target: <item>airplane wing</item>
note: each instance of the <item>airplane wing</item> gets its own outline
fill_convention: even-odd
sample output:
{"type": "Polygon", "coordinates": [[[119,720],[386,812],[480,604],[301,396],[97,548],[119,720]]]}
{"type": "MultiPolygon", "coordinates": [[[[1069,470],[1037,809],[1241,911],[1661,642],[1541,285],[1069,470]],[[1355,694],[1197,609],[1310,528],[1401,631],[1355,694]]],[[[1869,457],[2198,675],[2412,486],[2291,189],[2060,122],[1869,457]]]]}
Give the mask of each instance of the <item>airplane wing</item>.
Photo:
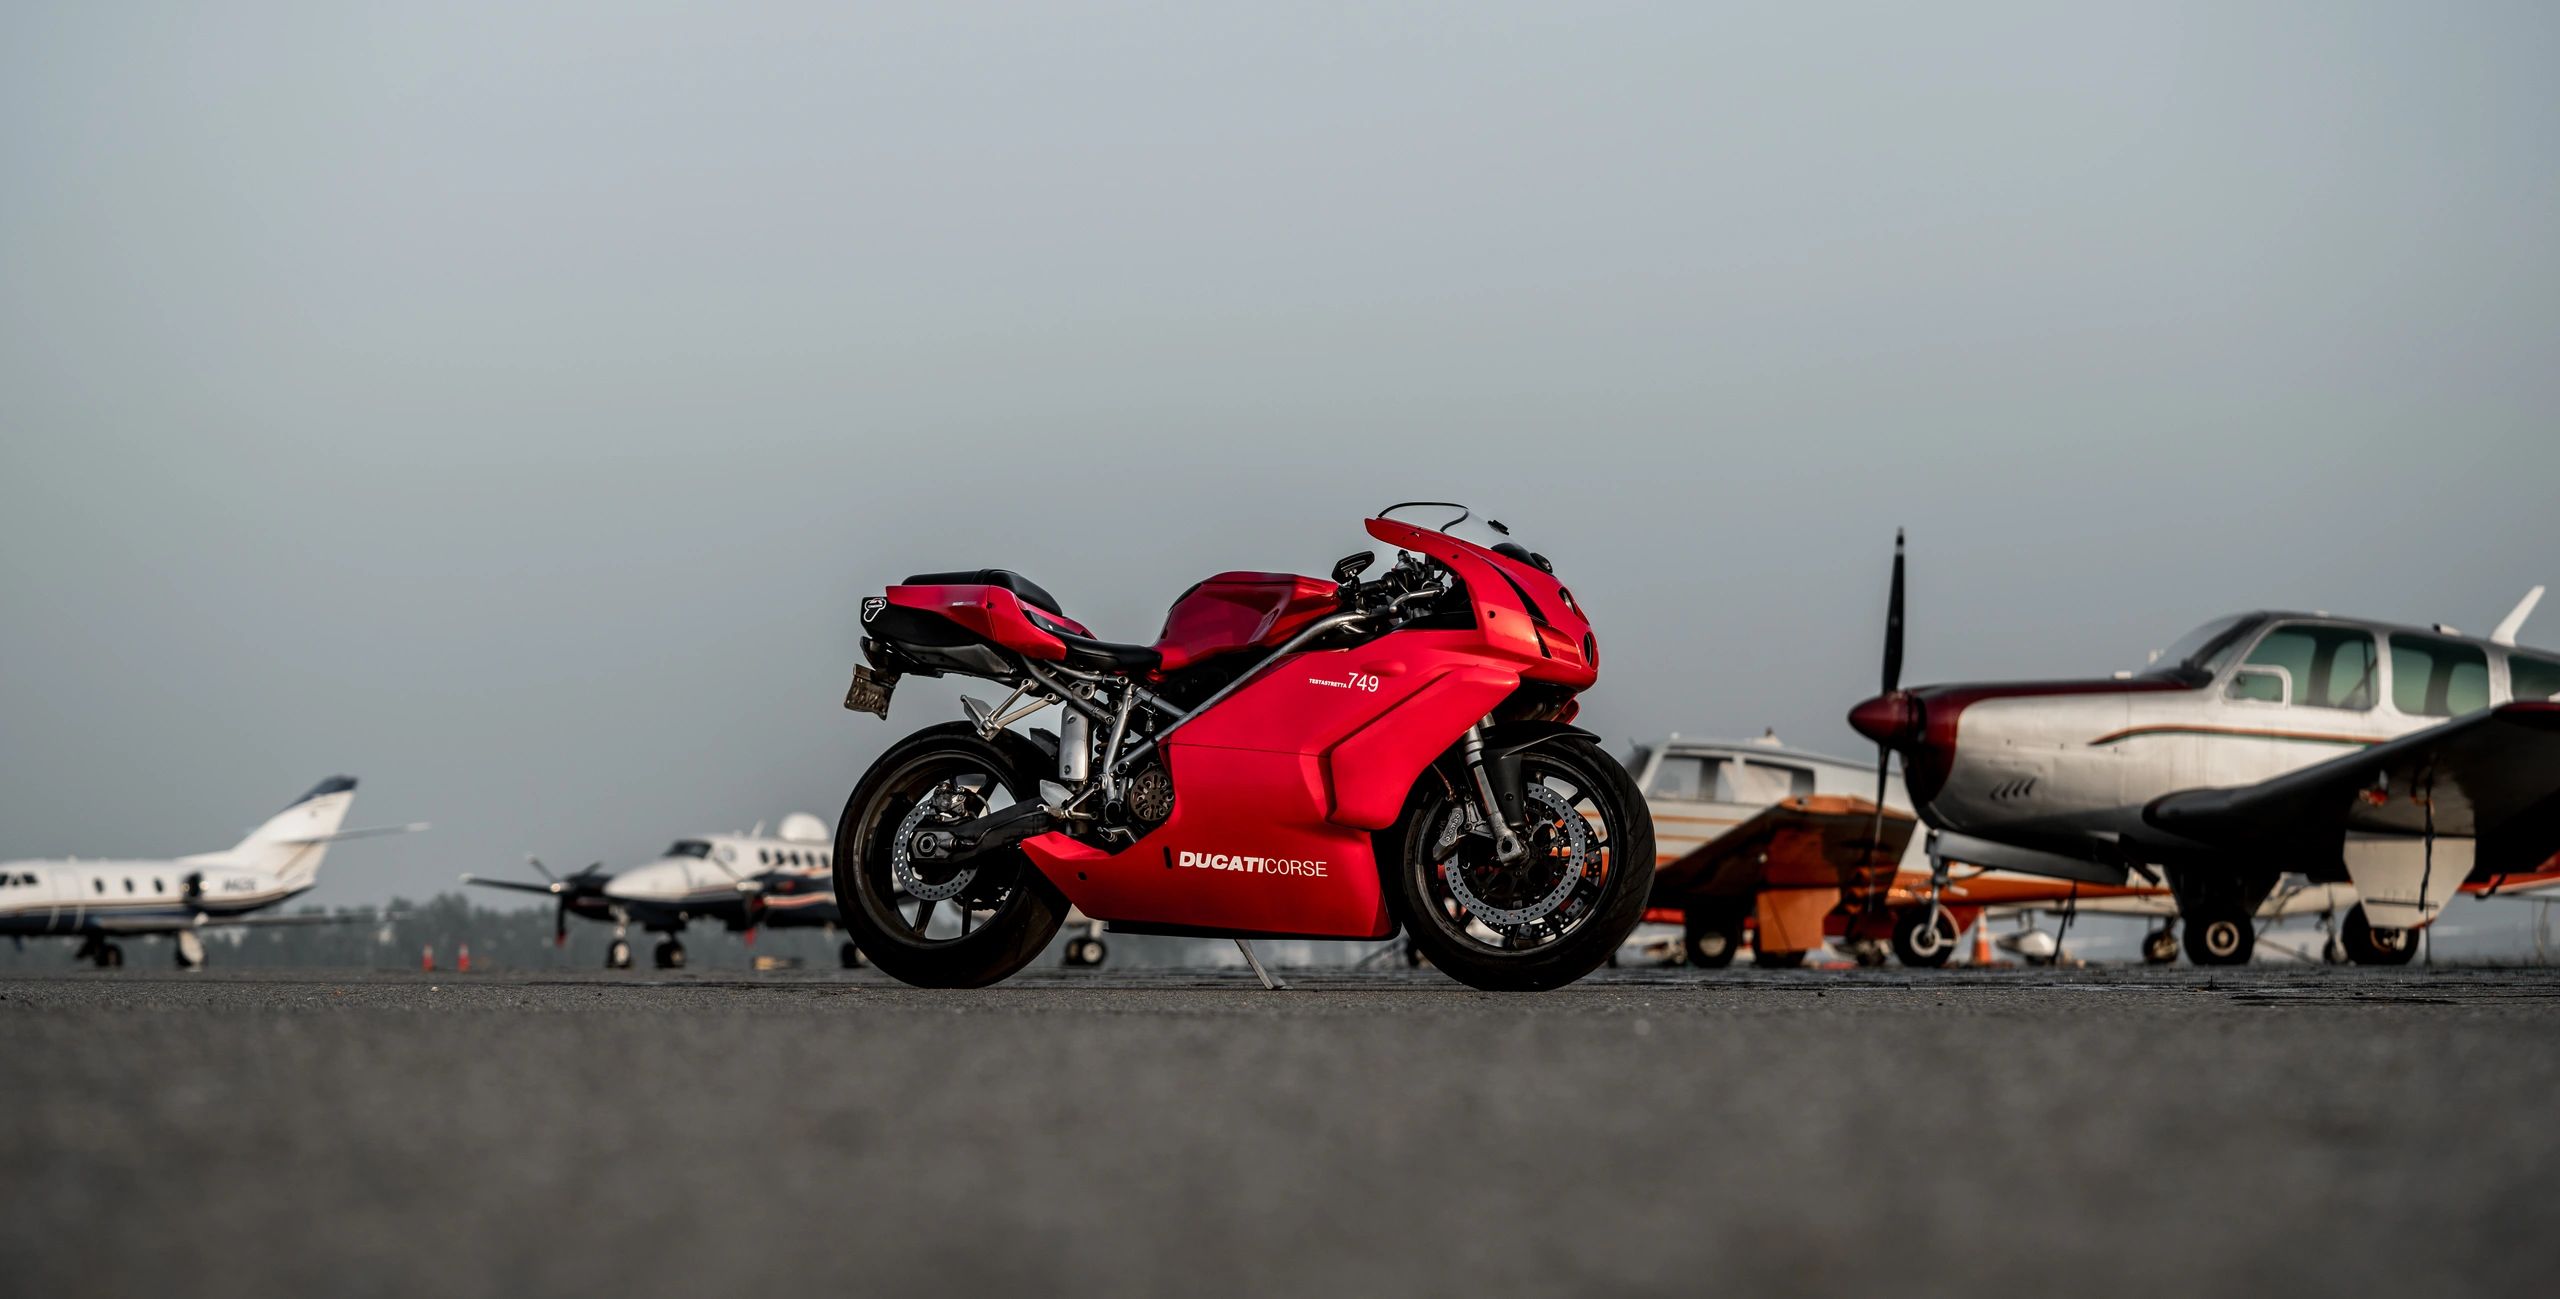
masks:
{"type": "Polygon", "coordinates": [[[128,920],[100,916],[95,927],[105,932],[123,935],[165,934],[206,928],[290,926],[381,922],[401,918],[397,913],[341,912],[337,913],[267,913],[220,917],[198,915],[192,919],[176,920],[165,917],[135,918],[128,920]]]}
{"type": "Polygon", "coordinates": [[[1768,806],[1751,819],[1675,861],[1657,866],[1651,901],[1654,906],[1675,906],[1693,896],[1748,896],[1763,888],[1847,888],[1880,871],[1883,878],[1869,884],[1886,883],[1904,854],[1917,822],[1909,813],[1886,809],[1880,842],[1875,840],[1874,804],[1855,797],[1814,795],[1789,798],[1768,806]]]}
{"type": "Polygon", "coordinates": [[[539,883],[488,878],[466,873],[460,877],[463,883],[554,896],[566,891],[559,883],[539,883]]]}
{"type": "Polygon", "coordinates": [[[2251,786],[2181,791],[2158,798],[2143,811],[2150,825],[2200,841],[2235,848],[2272,849],[2309,842],[2328,843],[2348,832],[2377,836],[2470,838],[2476,840],[2475,869],[2489,873],[2530,871],[2560,850],[2560,701],[2516,702],[2451,721],[2251,786]]]}

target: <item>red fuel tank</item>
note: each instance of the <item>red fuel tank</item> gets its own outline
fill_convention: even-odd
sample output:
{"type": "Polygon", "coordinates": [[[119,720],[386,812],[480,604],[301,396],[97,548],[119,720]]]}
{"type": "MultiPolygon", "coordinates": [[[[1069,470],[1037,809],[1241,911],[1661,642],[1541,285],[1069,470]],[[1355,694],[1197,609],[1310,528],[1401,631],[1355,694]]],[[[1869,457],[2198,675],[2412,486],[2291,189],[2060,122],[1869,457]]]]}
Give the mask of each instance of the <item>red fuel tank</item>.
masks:
{"type": "Polygon", "coordinates": [[[1163,655],[1163,671],[1175,671],[1215,655],[1253,647],[1275,646],[1309,622],[1337,608],[1336,584],[1327,580],[1280,573],[1226,572],[1195,585],[1173,604],[1155,648],[1163,655]]]}

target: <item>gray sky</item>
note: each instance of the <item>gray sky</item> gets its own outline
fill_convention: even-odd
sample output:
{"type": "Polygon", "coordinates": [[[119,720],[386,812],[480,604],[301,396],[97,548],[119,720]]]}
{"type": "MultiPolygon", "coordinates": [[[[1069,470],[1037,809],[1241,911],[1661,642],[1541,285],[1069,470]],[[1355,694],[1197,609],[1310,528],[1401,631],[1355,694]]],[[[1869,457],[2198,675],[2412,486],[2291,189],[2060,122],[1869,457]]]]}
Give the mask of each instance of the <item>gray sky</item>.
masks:
{"type": "Polygon", "coordinates": [[[0,11],[0,855],[175,853],[221,846],[325,773],[360,774],[359,823],[433,819],[435,834],[341,850],[315,899],[340,904],[429,892],[522,855],[626,863],[680,834],[835,808],[882,743],[949,710],[920,688],[886,725],[839,709],[861,594],[919,567],[1019,566],[1105,635],[1145,640],[1184,585],[1222,567],[1324,571],[1380,503],[1429,494],[1483,503],[1553,557],[1599,623],[1607,667],[1584,718],[1612,735],[1758,732],[1856,753],[1841,714],[1873,685],[1891,528],[1913,529],[1912,680],[2114,669],[2217,612],[2274,604],[2484,627],[2534,581],[2560,582],[2553,412],[2560,404],[2560,20],[2547,5],[1146,7],[472,6],[21,4],[0,11]]]}

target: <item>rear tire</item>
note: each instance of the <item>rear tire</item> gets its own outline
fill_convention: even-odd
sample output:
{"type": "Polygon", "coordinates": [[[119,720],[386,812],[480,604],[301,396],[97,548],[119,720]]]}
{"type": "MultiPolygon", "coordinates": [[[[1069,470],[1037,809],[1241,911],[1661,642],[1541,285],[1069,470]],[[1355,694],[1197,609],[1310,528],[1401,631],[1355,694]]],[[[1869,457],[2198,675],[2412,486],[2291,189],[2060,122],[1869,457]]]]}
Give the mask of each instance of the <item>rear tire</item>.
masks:
{"type": "Polygon", "coordinates": [[[1647,804],[1621,765],[1597,745],[1579,738],[1562,738],[1521,752],[1522,776],[1535,801],[1527,830],[1532,855],[1516,868],[1490,866],[1490,837],[1458,831],[1443,863],[1434,851],[1449,832],[1475,816],[1473,791],[1437,766],[1425,772],[1394,839],[1400,851],[1388,881],[1390,897],[1415,947],[1434,965],[1465,984],[1489,991],[1542,991],[1572,983],[1604,965],[1641,920],[1654,875],[1654,834],[1647,804]],[[1450,872],[1461,872],[1471,892],[1478,886],[1504,889],[1503,903],[1478,896],[1485,905],[1539,913],[1501,931],[1489,927],[1454,894],[1450,872]]]}
{"type": "Polygon", "coordinates": [[[2174,928],[2164,928],[2147,933],[2140,948],[2144,964],[2154,966],[2171,964],[2176,960],[2179,949],[2178,935],[2174,928]]]}
{"type": "Polygon", "coordinates": [[[946,899],[920,898],[900,887],[894,857],[900,825],[928,794],[956,795],[977,814],[1038,797],[1037,783],[1044,764],[1036,747],[1007,731],[987,740],[966,723],[946,723],[919,732],[892,746],[865,774],[847,802],[837,833],[834,878],[840,917],[860,948],[882,971],[909,984],[927,987],[981,987],[1006,979],[1040,956],[1064,922],[1067,904],[1017,847],[974,869],[960,892],[946,899]]]}
{"type": "Polygon", "coordinates": [[[2418,931],[2406,929],[2379,929],[2371,925],[2360,902],[2347,918],[2342,928],[2341,941],[2349,960],[2359,965],[2398,966],[2408,964],[2416,953],[2419,943],[2418,931]]]}

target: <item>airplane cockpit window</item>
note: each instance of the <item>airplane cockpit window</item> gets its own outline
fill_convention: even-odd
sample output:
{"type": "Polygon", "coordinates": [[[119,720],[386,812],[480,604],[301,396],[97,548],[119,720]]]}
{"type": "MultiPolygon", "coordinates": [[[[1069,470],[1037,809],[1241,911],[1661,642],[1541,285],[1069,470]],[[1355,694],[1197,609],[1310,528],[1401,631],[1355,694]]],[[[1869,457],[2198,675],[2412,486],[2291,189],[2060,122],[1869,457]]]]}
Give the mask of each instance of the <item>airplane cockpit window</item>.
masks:
{"type": "Polygon", "coordinates": [[[2410,716],[2451,717],[2485,709],[2489,705],[2487,655],[2480,647],[2447,640],[2396,633],[2391,636],[2394,707],[2410,716]]]}
{"type": "Polygon", "coordinates": [[[2560,699],[2560,661],[2530,658],[2519,654],[2509,654],[2509,669],[2512,699],[2530,701],[2560,699]]]}
{"type": "Polygon", "coordinates": [[[1701,757],[1675,754],[1663,756],[1645,791],[1648,796],[1684,801],[1703,801],[1706,797],[1706,763],[1701,757]]]}
{"type": "Polygon", "coordinates": [[[2248,665],[2284,668],[2291,681],[2291,705],[2360,711],[2370,709],[2376,700],[2375,681],[2377,658],[2372,636],[2362,629],[2311,624],[2285,624],[2263,636],[2245,660],[2248,665]]]}
{"type": "Polygon", "coordinates": [[[2257,625],[2260,615],[2246,614],[2227,617],[2206,623],[2181,637],[2159,655],[2148,674],[2194,679],[2198,686],[2218,674],[2245,641],[2246,633],[2257,625]]]}
{"type": "Polygon", "coordinates": [[[711,846],[707,841],[695,840],[682,840],[674,843],[667,851],[665,855],[671,857],[708,858],[711,852],[711,846]]]}

